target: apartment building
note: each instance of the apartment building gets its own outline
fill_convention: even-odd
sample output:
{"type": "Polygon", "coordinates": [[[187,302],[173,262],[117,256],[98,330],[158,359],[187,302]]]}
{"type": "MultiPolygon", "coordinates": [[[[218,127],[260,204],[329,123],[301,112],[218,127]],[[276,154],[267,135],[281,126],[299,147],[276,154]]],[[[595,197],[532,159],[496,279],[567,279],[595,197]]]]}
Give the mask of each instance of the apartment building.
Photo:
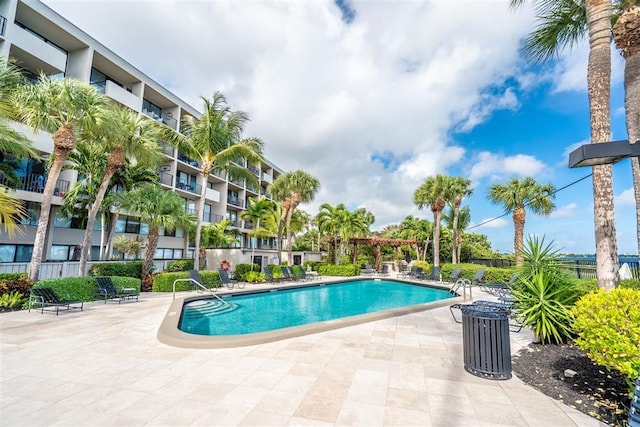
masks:
{"type": "MultiPolygon", "coordinates": [[[[54,76],[75,78],[87,82],[115,101],[178,130],[182,118],[186,115],[198,116],[198,111],[61,16],[38,0],[0,0],[0,56],[14,59],[27,78],[33,80],[41,73],[54,76]]],[[[264,264],[275,247],[274,239],[261,239],[257,241],[248,237],[253,224],[241,220],[240,215],[250,198],[262,195],[269,197],[267,188],[283,171],[267,159],[259,164],[242,164],[258,177],[260,185],[256,187],[241,181],[234,181],[223,175],[210,175],[205,182],[199,174],[199,164],[165,143],[164,147],[165,159],[158,171],[159,182],[168,191],[174,191],[184,199],[185,209],[193,214],[202,186],[207,186],[202,224],[218,223],[226,218],[242,233],[235,247],[249,249],[255,244],[257,260],[264,264]]],[[[15,126],[31,138],[41,155],[39,159],[22,160],[14,167],[21,179],[21,186],[15,193],[24,203],[29,215],[24,221],[24,234],[10,237],[5,233],[0,233],[0,262],[30,262],[45,177],[44,161],[53,148],[50,134],[43,132],[35,135],[19,124],[15,126]]],[[[73,260],[77,255],[76,245],[81,241],[83,233],[77,218],[66,218],[60,210],[65,192],[78,180],[77,171],[64,170],[57,182],[43,260],[54,261],[73,260]]],[[[178,259],[193,256],[193,250],[183,229],[161,235],[155,258],[159,260],[178,259]]],[[[115,225],[115,234],[133,238],[138,236],[144,241],[147,227],[135,217],[123,215],[115,225]]],[[[97,231],[93,233],[91,260],[99,259],[100,248],[104,243],[104,235],[97,220],[97,231]]],[[[10,161],[3,156],[0,152],[0,161],[10,161]]]]}

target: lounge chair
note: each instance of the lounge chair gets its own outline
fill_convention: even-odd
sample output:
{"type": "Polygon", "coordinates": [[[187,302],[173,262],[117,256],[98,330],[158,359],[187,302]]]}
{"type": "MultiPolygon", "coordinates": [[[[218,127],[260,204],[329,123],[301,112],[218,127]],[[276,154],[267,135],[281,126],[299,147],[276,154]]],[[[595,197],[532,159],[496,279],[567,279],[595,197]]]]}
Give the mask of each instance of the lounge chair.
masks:
{"type": "Polygon", "coordinates": [[[222,283],[224,285],[229,289],[233,289],[236,285],[241,289],[245,288],[246,283],[236,280],[231,279],[229,275],[227,270],[222,269],[218,269],[219,276],[222,283]]]}
{"type": "Polygon", "coordinates": [[[449,282],[455,283],[459,278],[462,269],[460,268],[455,268],[450,275],[447,280],[449,282]]]}
{"type": "Polygon", "coordinates": [[[386,263],[382,266],[382,270],[380,272],[376,274],[379,277],[385,277],[389,276],[389,267],[386,263]]]}
{"type": "Polygon", "coordinates": [[[481,283],[484,277],[485,271],[484,269],[478,269],[476,272],[476,273],[472,279],[471,280],[471,284],[473,285],[480,286],[481,283]]]}
{"type": "Polygon", "coordinates": [[[282,280],[291,281],[295,280],[293,278],[289,273],[289,271],[287,267],[285,266],[280,266],[280,268],[283,278],[282,280]]]}
{"type": "Polygon", "coordinates": [[[105,305],[108,300],[116,300],[117,298],[119,304],[124,301],[129,300],[134,300],[139,301],[139,291],[135,288],[123,288],[119,290],[116,289],[111,278],[107,276],[95,277],[97,288],[94,294],[94,298],[104,299],[105,305]]]}
{"type": "Polygon", "coordinates": [[[291,267],[296,275],[296,276],[300,278],[300,280],[306,281],[315,279],[315,277],[311,275],[307,274],[303,267],[299,265],[295,265],[291,267]]]}
{"type": "Polygon", "coordinates": [[[43,314],[45,307],[54,307],[56,315],[58,315],[60,309],[70,310],[71,309],[79,309],[83,312],[83,301],[67,299],[61,299],[53,289],[49,288],[32,288],[29,298],[29,309],[28,307],[29,313],[32,307],[39,306],[43,314]]]}
{"type": "Polygon", "coordinates": [[[279,281],[280,279],[274,277],[274,271],[273,266],[269,265],[266,265],[264,270],[265,278],[267,282],[271,282],[274,283],[279,281]]]}
{"type": "Polygon", "coordinates": [[[372,266],[373,265],[365,265],[364,269],[361,270],[361,275],[365,275],[367,276],[372,275],[377,272],[376,271],[372,266]]]}
{"type": "Polygon", "coordinates": [[[439,266],[434,266],[426,276],[424,276],[423,280],[437,281],[441,280],[439,278],[439,273],[440,269],[439,266]]]}
{"type": "Polygon", "coordinates": [[[486,292],[492,295],[497,296],[501,295],[508,291],[511,287],[517,280],[519,276],[519,273],[515,273],[506,284],[501,283],[485,284],[480,285],[481,289],[486,292]]]}

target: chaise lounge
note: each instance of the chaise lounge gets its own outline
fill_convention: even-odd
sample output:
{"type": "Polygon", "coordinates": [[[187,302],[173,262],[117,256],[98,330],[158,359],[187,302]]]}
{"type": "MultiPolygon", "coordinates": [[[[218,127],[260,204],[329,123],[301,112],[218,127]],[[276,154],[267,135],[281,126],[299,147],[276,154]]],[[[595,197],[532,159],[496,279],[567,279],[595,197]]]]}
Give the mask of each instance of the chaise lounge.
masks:
{"type": "Polygon", "coordinates": [[[58,315],[60,309],[70,310],[71,309],[79,309],[83,312],[83,301],[67,299],[61,299],[53,289],[49,288],[32,288],[29,298],[29,313],[31,308],[39,305],[42,313],[44,313],[45,307],[54,307],[56,315],[58,315]]]}
{"type": "Polygon", "coordinates": [[[139,301],[139,291],[135,288],[124,288],[117,290],[111,278],[107,276],[101,276],[95,278],[97,286],[94,297],[104,299],[105,305],[108,300],[116,300],[117,298],[119,304],[124,301],[133,300],[139,301]]]}

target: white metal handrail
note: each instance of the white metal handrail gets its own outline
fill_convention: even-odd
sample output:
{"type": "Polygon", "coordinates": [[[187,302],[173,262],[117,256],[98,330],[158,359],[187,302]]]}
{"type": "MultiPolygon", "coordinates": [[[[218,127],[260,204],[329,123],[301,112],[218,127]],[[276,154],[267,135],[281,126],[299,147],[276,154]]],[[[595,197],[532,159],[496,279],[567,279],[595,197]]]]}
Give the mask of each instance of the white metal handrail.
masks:
{"type": "Polygon", "coordinates": [[[173,298],[175,301],[175,287],[177,282],[182,282],[187,281],[198,286],[204,290],[210,292],[212,296],[219,300],[221,302],[226,305],[230,305],[229,303],[222,298],[215,294],[214,291],[195,280],[191,278],[187,278],[183,279],[178,279],[174,280],[173,285],[173,298]]]}

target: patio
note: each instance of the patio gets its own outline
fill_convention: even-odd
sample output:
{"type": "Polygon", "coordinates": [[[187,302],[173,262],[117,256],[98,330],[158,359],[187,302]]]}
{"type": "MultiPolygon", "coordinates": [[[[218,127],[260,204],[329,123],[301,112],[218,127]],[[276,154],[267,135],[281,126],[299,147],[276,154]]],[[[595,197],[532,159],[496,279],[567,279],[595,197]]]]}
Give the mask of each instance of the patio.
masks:
{"type": "MultiPolygon", "coordinates": [[[[227,349],[189,349],[169,347],[156,339],[158,328],[172,300],[171,294],[143,294],[140,302],[120,304],[87,303],[84,311],[55,314],[23,311],[1,314],[0,337],[1,360],[0,389],[0,423],[4,426],[69,425],[170,426],[225,425],[266,426],[299,425],[500,426],[605,426],[600,422],[538,392],[515,378],[505,381],[482,380],[463,370],[461,325],[455,323],[446,307],[265,344],[227,349]]],[[[531,340],[522,332],[510,335],[513,353],[531,340]]],[[[484,297],[474,290],[475,298],[484,297]]]]}

